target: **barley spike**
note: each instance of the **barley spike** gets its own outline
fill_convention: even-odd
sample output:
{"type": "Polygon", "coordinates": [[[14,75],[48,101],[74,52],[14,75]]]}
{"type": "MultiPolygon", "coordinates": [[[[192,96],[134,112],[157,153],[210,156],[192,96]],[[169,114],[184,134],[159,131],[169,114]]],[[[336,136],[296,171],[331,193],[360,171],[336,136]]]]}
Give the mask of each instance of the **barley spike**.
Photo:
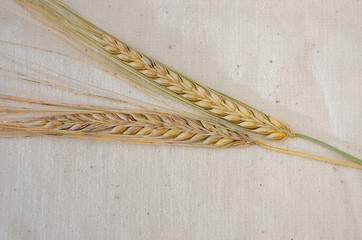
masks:
{"type": "Polygon", "coordinates": [[[10,130],[23,131],[55,135],[70,135],[99,138],[107,138],[113,140],[128,141],[150,143],[175,144],[182,144],[213,147],[227,147],[236,146],[241,147],[251,145],[251,141],[247,135],[237,130],[231,130],[219,125],[195,119],[182,117],[177,115],[154,112],[141,113],[129,111],[122,112],[109,111],[111,112],[85,112],[59,115],[59,114],[19,121],[4,121],[0,122],[0,130],[10,130]]]}
{"type": "Polygon", "coordinates": [[[104,55],[123,67],[126,66],[143,79],[168,95],[176,98],[224,122],[230,123],[239,128],[245,129],[261,135],[270,139],[283,139],[294,134],[288,127],[276,119],[261,112],[241,102],[195,82],[164,65],[150,58],[90,23],[61,3],[53,0],[47,1],[40,1],[18,0],[19,2],[32,8],[40,12],[47,17],[51,19],[60,26],[64,28],[83,42],[100,51],[104,55]]]}
{"type": "Polygon", "coordinates": [[[289,128],[276,119],[265,114],[242,103],[203,86],[191,80],[156,62],[122,42],[109,35],[102,33],[99,37],[95,35],[91,35],[104,49],[115,56],[121,61],[127,64],[147,77],[151,79],[156,83],[190,102],[194,105],[208,111],[212,114],[227,121],[250,131],[264,135],[270,139],[282,139],[293,134],[289,128]]]}

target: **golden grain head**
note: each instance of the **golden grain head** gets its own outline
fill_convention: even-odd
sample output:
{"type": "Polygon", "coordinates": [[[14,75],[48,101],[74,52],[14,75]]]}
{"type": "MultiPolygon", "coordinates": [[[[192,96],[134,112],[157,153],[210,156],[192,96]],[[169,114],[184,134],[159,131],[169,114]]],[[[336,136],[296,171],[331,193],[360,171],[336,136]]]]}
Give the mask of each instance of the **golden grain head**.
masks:
{"type": "Polygon", "coordinates": [[[176,94],[194,105],[208,111],[213,115],[250,131],[263,135],[270,139],[281,139],[285,138],[289,135],[293,135],[292,131],[278,120],[248,106],[226,96],[222,95],[211,89],[203,87],[203,86],[180,75],[164,66],[143,55],[124,43],[107,34],[102,33],[103,39],[91,34],[92,38],[106,49],[113,49],[118,48],[118,50],[110,52],[116,56],[121,61],[127,64],[140,72],[153,81],[169,91],[176,94]]]}
{"type": "Polygon", "coordinates": [[[294,135],[290,129],[279,121],[259,111],[214,90],[203,86],[181,75],[169,68],[155,61],[107,33],[92,25],[81,17],[72,13],[65,8],[60,8],[57,4],[50,2],[37,2],[40,9],[50,18],[57,19],[68,32],[74,34],[83,42],[99,50],[96,45],[108,53],[103,55],[109,57],[115,62],[122,66],[126,65],[135,71],[144,80],[151,82],[165,93],[174,96],[183,102],[187,102],[192,106],[222,121],[231,123],[235,126],[260,134],[270,139],[280,139],[294,135]]]}
{"type": "Polygon", "coordinates": [[[125,112],[116,112],[91,112],[61,115],[54,115],[26,120],[20,121],[0,122],[0,129],[14,130],[56,135],[99,136],[115,140],[122,140],[133,139],[133,141],[158,143],[159,142],[173,144],[186,144],[200,146],[217,147],[246,146],[250,145],[251,141],[247,135],[239,131],[231,130],[219,125],[190,118],[186,118],[178,115],[155,112],[142,113],[129,111],[125,112]]]}

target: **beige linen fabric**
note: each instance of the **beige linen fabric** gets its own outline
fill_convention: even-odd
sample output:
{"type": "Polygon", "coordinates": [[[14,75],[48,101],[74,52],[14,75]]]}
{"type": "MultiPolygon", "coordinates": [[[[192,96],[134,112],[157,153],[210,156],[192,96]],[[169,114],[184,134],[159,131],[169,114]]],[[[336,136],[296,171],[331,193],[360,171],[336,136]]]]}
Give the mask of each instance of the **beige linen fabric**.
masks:
{"type": "MultiPolygon", "coordinates": [[[[143,145],[40,136],[31,138],[0,138],[0,239],[234,239],[362,239],[362,171],[268,151],[256,146],[243,149],[207,149],[201,148],[143,145]]],[[[361,28],[362,2],[353,0],[281,1],[231,1],[223,0],[187,1],[181,0],[129,1],[109,0],[105,1],[65,0],[65,2],[92,22],[134,47],[199,82],[223,92],[267,113],[288,124],[295,130],[328,142],[356,156],[362,157],[361,66],[361,28]]],[[[90,66],[56,55],[1,43],[1,51],[36,62],[49,65],[58,71],[81,80],[87,80],[138,98],[149,99],[133,88],[90,66]]],[[[3,0],[1,7],[0,39],[60,51],[72,56],[87,58],[45,28],[36,25],[4,7],[3,2],[16,7],[12,0],[3,0]]],[[[335,154],[300,139],[288,139],[282,142],[270,142],[276,146],[337,158],[335,154]]],[[[3,76],[0,82],[0,90],[40,97],[49,92],[13,83],[3,76]]],[[[12,62],[3,55],[2,66],[27,71],[32,67],[18,61],[12,62]]],[[[54,90],[64,100],[79,101],[75,95],[54,90]]],[[[82,103],[87,103],[88,98],[81,98],[82,103]]]]}

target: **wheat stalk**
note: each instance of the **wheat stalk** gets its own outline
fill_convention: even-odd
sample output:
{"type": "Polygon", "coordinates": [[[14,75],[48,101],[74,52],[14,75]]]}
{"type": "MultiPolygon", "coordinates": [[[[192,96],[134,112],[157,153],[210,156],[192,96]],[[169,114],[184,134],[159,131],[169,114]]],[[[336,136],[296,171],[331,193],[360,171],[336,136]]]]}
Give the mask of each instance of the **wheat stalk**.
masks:
{"type": "MultiPolygon", "coordinates": [[[[177,144],[185,144],[198,146],[219,147],[228,147],[235,146],[242,147],[251,145],[251,141],[247,135],[239,131],[230,130],[222,126],[204,121],[183,117],[176,115],[157,112],[151,112],[143,113],[136,111],[83,111],[79,113],[63,114],[61,115],[57,114],[44,117],[33,118],[28,120],[16,121],[4,121],[0,122],[0,129],[7,130],[13,130],[56,135],[71,135],[87,137],[102,138],[124,141],[134,141],[148,143],[177,144]]],[[[21,112],[17,109],[15,110],[11,109],[10,113],[21,112]]]]}

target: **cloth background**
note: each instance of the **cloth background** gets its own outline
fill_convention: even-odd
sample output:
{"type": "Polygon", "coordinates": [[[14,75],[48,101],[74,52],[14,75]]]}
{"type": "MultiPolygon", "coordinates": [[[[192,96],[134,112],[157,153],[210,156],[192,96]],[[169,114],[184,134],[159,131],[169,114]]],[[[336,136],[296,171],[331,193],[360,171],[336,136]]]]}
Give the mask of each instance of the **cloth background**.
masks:
{"type": "MultiPolygon", "coordinates": [[[[0,239],[251,239],[362,239],[362,171],[269,151],[256,146],[242,149],[210,149],[174,146],[156,146],[39,136],[31,138],[0,138],[0,239]]],[[[92,22],[144,53],[170,66],[194,80],[227,94],[269,114],[290,125],[292,129],[325,141],[358,157],[362,157],[361,66],[361,30],[362,2],[353,0],[281,1],[228,1],[224,0],[204,1],[173,1],[64,0],[68,5],[92,22]]],[[[5,7],[3,3],[17,7],[11,0],[3,0],[1,7],[0,39],[63,52],[72,56],[84,56],[46,28],[34,24],[5,7]]],[[[55,55],[2,43],[1,51],[52,66],[67,75],[101,84],[138,98],[143,96],[139,91],[125,84],[121,88],[108,75],[94,68],[55,55]]],[[[333,153],[300,139],[288,139],[282,142],[269,142],[275,146],[336,158],[341,158],[333,153]]],[[[1,79],[0,89],[11,89],[21,96],[25,92],[39,96],[43,94],[35,88],[27,88],[19,84],[12,86],[9,80],[1,79]]],[[[19,64],[17,69],[26,71],[29,66],[19,64]]],[[[12,61],[3,61],[5,66],[14,66],[12,61]]],[[[69,94],[63,94],[63,99],[68,100],[69,94]]]]}

